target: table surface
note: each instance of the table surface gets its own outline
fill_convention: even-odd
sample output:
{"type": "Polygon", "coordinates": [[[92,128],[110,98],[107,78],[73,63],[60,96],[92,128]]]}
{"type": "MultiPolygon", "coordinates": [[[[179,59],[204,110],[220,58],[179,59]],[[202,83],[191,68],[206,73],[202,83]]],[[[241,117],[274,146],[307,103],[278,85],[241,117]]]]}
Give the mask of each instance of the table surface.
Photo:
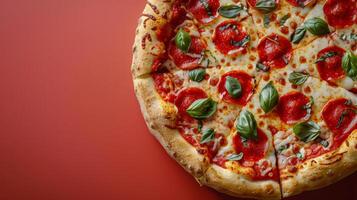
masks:
{"type": "MultiPolygon", "coordinates": [[[[0,199],[18,200],[61,199],[71,200],[86,199],[150,199],[191,200],[204,199],[208,200],[235,199],[208,188],[199,186],[192,177],[170,158],[159,144],[149,133],[145,125],[134,94],[130,71],[131,57],[131,47],[138,18],[145,4],[145,0],[73,0],[69,1],[53,0],[42,1],[36,0],[2,0],[0,4],[0,144],[0,199]]],[[[357,175],[355,174],[334,185],[318,191],[306,193],[289,199],[302,199],[309,200],[337,198],[344,199],[357,199],[357,175]]]]}

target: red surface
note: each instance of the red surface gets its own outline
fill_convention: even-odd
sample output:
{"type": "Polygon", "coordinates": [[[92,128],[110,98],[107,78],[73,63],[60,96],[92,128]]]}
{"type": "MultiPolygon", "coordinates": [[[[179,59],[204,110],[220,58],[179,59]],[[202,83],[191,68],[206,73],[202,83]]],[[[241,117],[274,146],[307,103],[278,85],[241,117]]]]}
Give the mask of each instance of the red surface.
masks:
{"type": "MultiPolygon", "coordinates": [[[[149,133],[145,125],[134,95],[129,67],[131,62],[131,49],[136,23],[145,3],[143,0],[85,0],[57,1],[1,0],[0,5],[0,120],[0,200],[10,200],[24,199],[29,200],[48,199],[53,200],[106,199],[146,199],[195,200],[202,199],[213,200],[230,198],[198,185],[184,170],[168,157],[162,148],[149,133]]],[[[357,178],[356,174],[332,186],[316,192],[310,192],[291,199],[326,199],[333,197],[340,199],[357,199],[357,178]]]]}

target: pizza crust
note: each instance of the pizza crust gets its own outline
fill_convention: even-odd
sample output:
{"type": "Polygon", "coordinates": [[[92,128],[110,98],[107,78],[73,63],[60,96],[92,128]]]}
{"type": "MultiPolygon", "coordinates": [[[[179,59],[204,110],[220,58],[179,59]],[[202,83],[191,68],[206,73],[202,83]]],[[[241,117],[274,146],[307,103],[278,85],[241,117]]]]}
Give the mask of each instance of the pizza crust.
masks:
{"type": "Polygon", "coordinates": [[[232,196],[247,198],[266,199],[281,199],[280,187],[278,182],[272,181],[271,180],[265,181],[254,181],[250,180],[244,176],[233,172],[229,170],[220,167],[216,165],[212,165],[206,172],[204,176],[199,180],[203,184],[209,186],[215,189],[220,192],[228,194],[232,196]]]}
{"type": "Polygon", "coordinates": [[[320,188],[321,188],[336,182],[349,175],[354,173],[357,169],[357,130],[354,130],[343,144],[335,151],[324,154],[323,155],[306,161],[298,166],[298,171],[295,173],[289,173],[286,169],[280,170],[282,190],[283,197],[286,197],[298,194],[304,191],[314,190],[320,188]]]}

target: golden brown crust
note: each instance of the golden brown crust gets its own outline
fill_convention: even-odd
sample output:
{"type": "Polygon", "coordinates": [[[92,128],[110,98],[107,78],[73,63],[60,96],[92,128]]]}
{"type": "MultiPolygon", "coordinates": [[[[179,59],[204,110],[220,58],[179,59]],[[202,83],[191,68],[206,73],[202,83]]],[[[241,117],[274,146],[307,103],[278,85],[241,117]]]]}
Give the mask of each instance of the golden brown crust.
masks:
{"type": "Polygon", "coordinates": [[[357,171],[357,129],[351,133],[351,134],[343,144],[336,150],[325,154],[316,158],[310,159],[298,166],[298,171],[294,173],[290,173],[285,169],[280,171],[281,177],[282,193],[284,197],[295,195],[305,191],[313,190],[324,187],[331,184],[336,182],[349,175],[357,171]]]}
{"type": "Polygon", "coordinates": [[[131,70],[134,78],[147,74],[151,72],[151,67],[155,58],[162,53],[165,49],[165,45],[157,39],[156,35],[156,31],[167,22],[171,7],[174,0],[148,0],[142,15],[139,20],[137,29],[136,30],[136,35],[133,48],[133,56],[131,70]]]}
{"type": "Polygon", "coordinates": [[[243,175],[237,174],[229,170],[220,167],[213,164],[206,172],[204,176],[199,181],[203,184],[209,186],[219,191],[233,196],[246,198],[267,199],[281,199],[280,187],[278,182],[272,181],[266,180],[268,181],[253,181],[243,175]]]}

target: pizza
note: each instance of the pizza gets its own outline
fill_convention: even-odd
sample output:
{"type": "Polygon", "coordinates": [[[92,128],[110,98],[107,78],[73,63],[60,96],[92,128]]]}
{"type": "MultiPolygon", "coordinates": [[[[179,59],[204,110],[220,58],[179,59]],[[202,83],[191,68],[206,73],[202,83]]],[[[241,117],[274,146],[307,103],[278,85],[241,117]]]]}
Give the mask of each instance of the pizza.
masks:
{"type": "Polygon", "coordinates": [[[139,20],[133,50],[133,60],[131,69],[136,95],[149,130],[157,139],[169,154],[174,159],[202,185],[206,185],[229,195],[246,198],[267,199],[279,199],[327,186],[357,171],[357,0],[149,0],[139,20]]]}

